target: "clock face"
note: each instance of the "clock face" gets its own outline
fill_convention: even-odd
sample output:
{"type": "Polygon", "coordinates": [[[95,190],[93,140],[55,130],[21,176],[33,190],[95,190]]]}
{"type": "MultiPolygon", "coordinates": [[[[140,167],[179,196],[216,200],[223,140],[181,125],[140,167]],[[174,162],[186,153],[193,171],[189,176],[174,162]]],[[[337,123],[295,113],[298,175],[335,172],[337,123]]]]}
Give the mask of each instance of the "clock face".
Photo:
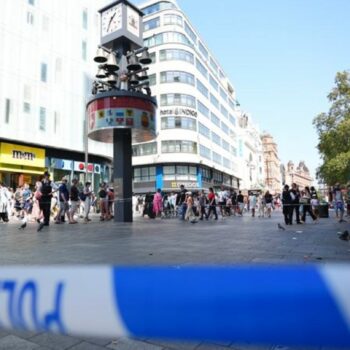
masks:
{"type": "Polygon", "coordinates": [[[122,28],[122,8],[121,4],[117,4],[103,12],[101,18],[101,35],[104,36],[114,32],[122,28]]]}

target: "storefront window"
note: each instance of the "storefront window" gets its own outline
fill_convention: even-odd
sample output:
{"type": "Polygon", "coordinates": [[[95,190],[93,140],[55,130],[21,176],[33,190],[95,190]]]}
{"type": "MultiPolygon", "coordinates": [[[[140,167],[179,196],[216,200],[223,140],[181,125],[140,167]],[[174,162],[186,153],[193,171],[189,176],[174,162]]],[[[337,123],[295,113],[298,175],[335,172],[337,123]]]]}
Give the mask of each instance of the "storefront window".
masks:
{"type": "Polygon", "coordinates": [[[156,167],[135,167],[133,173],[134,171],[134,182],[151,181],[155,181],[156,173],[156,167]]]}

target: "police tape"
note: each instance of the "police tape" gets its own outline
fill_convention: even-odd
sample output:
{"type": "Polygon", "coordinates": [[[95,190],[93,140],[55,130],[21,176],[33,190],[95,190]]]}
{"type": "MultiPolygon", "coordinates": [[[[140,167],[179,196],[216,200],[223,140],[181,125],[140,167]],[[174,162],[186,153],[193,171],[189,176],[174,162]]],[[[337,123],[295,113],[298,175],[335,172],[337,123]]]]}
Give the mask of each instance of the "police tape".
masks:
{"type": "Polygon", "coordinates": [[[309,266],[247,266],[225,267],[123,267],[98,266],[58,267],[0,267],[0,324],[1,328],[35,331],[49,331],[78,336],[93,336],[110,337],[127,336],[181,340],[199,340],[247,342],[259,344],[311,345],[334,346],[350,346],[350,270],[349,265],[309,266]]]}

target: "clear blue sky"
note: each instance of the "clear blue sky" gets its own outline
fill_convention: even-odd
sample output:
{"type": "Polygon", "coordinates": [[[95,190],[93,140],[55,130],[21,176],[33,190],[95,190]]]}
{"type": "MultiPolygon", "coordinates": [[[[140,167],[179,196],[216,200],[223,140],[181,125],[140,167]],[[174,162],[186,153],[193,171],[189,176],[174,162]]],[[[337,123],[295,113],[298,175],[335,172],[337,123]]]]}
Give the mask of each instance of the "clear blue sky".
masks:
{"type": "MultiPolygon", "coordinates": [[[[313,174],[320,161],[316,147],[317,143],[317,135],[312,124],[313,117],[319,113],[328,111],[329,106],[327,96],[334,84],[334,78],[337,71],[350,69],[350,0],[177,0],[178,4],[186,14],[235,87],[242,109],[250,113],[261,129],[270,132],[278,143],[281,162],[305,160],[313,174]]],[[[136,5],[143,1],[134,1],[136,5]]]]}

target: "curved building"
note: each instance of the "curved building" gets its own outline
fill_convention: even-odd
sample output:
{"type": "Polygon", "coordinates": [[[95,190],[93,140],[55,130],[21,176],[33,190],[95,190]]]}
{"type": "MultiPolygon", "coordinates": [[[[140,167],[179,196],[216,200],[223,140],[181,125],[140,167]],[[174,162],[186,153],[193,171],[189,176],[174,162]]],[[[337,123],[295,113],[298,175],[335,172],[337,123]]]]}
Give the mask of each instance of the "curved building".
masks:
{"type": "Polygon", "coordinates": [[[234,89],[219,64],[175,1],[169,1],[149,1],[139,7],[144,13],[144,45],[148,47],[153,61],[148,72],[152,91],[158,100],[157,138],[152,142],[133,145],[134,189],[136,193],[152,191],[159,187],[166,191],[177,190],[182,183],[188,189],[199,189],[224,185],[227,188],[239,188],[239,145],[240,133],[238,120],[241,113],[234,89]]]}

